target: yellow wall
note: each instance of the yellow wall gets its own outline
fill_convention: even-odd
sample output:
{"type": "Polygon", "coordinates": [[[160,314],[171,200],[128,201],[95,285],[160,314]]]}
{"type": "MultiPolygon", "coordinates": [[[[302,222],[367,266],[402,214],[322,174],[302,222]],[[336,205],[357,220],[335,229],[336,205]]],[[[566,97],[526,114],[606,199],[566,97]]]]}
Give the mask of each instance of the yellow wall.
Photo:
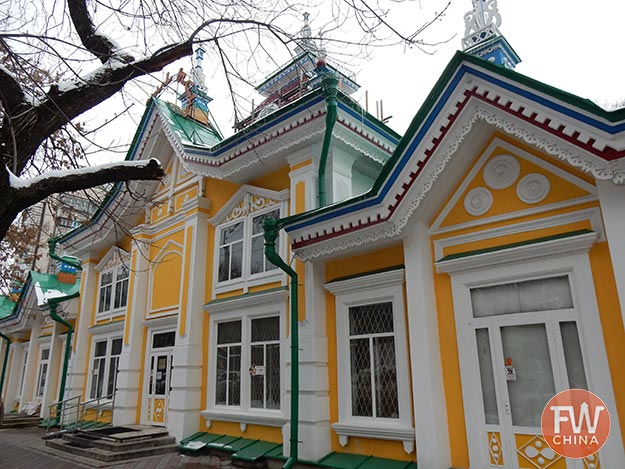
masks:
{"type": "Polygon", "coordinates": [[[289,188],[290,182],[289,173],[290,169],[287,165],[278,170],[256,179],[248,182],[249,185],[255,186],[276,191],[280,191],[289,188]]]}
{"type": "MultiPolygon", "coordinates": [[[[404,261],[403,249],[401,245],[397,245],[388,248],[373,252],[327,263],[325,278],[327,282],[340,278],[362,274],[382,269],[403,265],[404,261]]],[[[337,452],[363,454],[368,455],[372,454],[378,457],[407,460],[417,460],[414,452],[409,455],[405,453],[402,443],[397,441],[377,440],[366,438],[350,437],[348,443],[345,447],[341,446],[335,432],[331,432],[331,450],[337,452]]],[[[330,423],[338,422],[338,371],[336,359],[337,355],[336,332],[336,311],[335,296],[326,291],[326,331],[328,342],[328,365],[330,416],[330,423]]]]}

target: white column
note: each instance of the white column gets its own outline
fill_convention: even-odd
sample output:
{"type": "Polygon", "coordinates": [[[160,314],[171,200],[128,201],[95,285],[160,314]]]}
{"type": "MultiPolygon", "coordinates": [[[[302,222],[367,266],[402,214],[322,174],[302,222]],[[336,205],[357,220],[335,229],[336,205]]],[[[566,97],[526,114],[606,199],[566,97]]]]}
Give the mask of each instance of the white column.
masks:
{"type": "MultiPolygon", "coordinates": [[[[0,398],[4,403],[5,412],[9,412],[10,408],[8,401],[11,395],[9,391],[9,381],[10,374],[9,372],[12,368],[11,355],[15,356],[15,353],[11,353],[11,350],[15,344],[11,343],[11,348],[8,349],[9,357],[7,364],[6,373],[4,377],[4,382],[2,388],[2,395],[0,395],[0,398]]],[[[7,353],[7,345],[6,340],[0,337],[0,374],[2,371],[5,356],[7,353]]]]}
{"type": "Polygon", "coordinates": [[[407,306],[410,341],[411,373],[412,379],[414,416],[416,435],[417,463],[420,469],[447,469],[451,463],[443,378],[440,354],[432,261],[429,238],[425,224],[419,221],[404,240],[407,306]]]}
{"type": "Polygon", "coordinates": [[[28,353],[26,369],[26,373],[24,379],[24,384],[20,398],[20,402],[19,405],[20,409],[27,403],[33,401],[34,395],[34,390],[35,382],[38,371],[38,367],[40,356],[40,345],[36,339],[40,336],[42,322],[40,313],[36,315],[39,316],[33,322],[31,329],[31,334],[27,349],[28,353]]]}
{"type": "Polygon", "coordinates": [[[203,322],[204,317],[203,308],[206,276],[205,251],[207,249],[208,221],[206,213],[198,210],[202,208],[208,208],[208,200],[201,198],[184,203],[183,210],[192,212],[185,218],[185,240],[184,244],[183,285],[186,280],[187,290],[181,290],[180,300],[181,310],[179,314],[173,360],[173,366],[167,425],[170,434],[179,440],[198,431],[201,406],[201,388],[208,383],[202,383],[202,356],[203,322]]]}
{"type": "MultiPolygon", "coordinates": [[[[14,341],[11,343],[9,361],[7,365],[6,380],[4,387],[5,396],[4,400],[5,408],[5,412],[12,410],[17,400],[21,375],[22,371],[24,349],[19,342],[14,341]]],[[[0,367],[3,362],[0,360],[0,367]]],[[[3,339],[2,343],[6,343],[3,339]]]]}
{"type": "Polygon", "coordinates": [[[132,286],[132,295],[129,299],[130,314],[126,315],[124,330],[124,340],[118,366],[117,389],[113,419],[113,425],[120,425],[137,423],[136,413],[142,398],[139,394],[139,384],[142,378],[140,371],[141,369],[144,325],[146,306],[146,296],[149,266],[146,253],[142,251],[145,247],[140,239],[133,243],[131,266],[132,286]]]}
{"type": "Polygon", "coordinates": [[[596,180],[596,182],[606,235],[616,283],[623,321],[625,324],[625,186],[621,185],[617,185],[610,181],[606,181],[596,180]]]}
{"type": "MultiPolygon", "coordinates": [[[[325,263],[306,263],[305,289],[306,319],[299,324],[299,342],[300,346],[299,359],[299,437],[300,445],[298,449],[299,457],[305,460],[317,460],[331,452],[331,437],[330,432],[328,368],[326,326],[325,293],[323,286],[325,279],[325,263]]],[[[284,454],[289,454],[290,423],[283,426],[283,434],[284,454]]],[[[287,401],[290,402],[290,381],[287,390],[287,401]]],[[[290,359],[287,369],[290,378],[290,359]]]]}
{"type": "Polygon", "coordinates": [[[78,315],[76,321],[76,327],[72,341],[72,352],[69,364],[65,398],[81,396],[83,393],[89,358],[88,350],[91,338],[89,331],[92,319],[93,298],[97,291],[97,273],[94,267],[94,262],[87,261],[83,263],[83,269],[81,279],[81,293],[79,299],[78,315]]]}
{"type": "Polygon", "coordinates": [[[44,419],[49,417],[49,410],[48,406],[55,402],[58,398],[57,391],[58,387],[57,385],[61,379],[63,360],[63,346],[64,342],[59,338],[60,334],[65,333],[66,327],[59,323],[54,322],[53,332],[50,341],[50,351],[47,375],[42,402],[41,415],[44,419]]]}

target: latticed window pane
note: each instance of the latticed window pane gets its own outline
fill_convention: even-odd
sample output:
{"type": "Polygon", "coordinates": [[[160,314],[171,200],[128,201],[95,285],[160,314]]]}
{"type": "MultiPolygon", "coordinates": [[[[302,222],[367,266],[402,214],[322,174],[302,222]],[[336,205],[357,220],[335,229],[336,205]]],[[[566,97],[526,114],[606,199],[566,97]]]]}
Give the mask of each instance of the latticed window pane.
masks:
{"type": "Polygon", "coordinates": [[[240,405],[240,386],[241,352],[241,346],[229,346],[229,359],[228,382],[228,405],[240,405]]]}
{"type": "Polygon", "coordinates": [[[349,332],[351,336],[356,335],[383,333],[393,332],[393,313],[391,301],[385,303],[381,303],[350,307],[349,310],[349,332]]]}
{"type": "Polygon", "coordinates": [[[228,354],[228,347],[217,347],[216,374],[216,404],[225,405],[227,404],[227,376],[228,354]]]}
{"type": "Polygon", "coordinates": [[[351,376],[352,414],[355,416],[373,416],[371,373],[371,366],[369,338],[351,339],[350,342],[351,376]]]}
{"type": "Polygon", "coordinates": [[[280,404],[280,352],[279,337],[280,331],[279,316],[263,318],[256,318],[251,321],[251,338],[252,344],[250,350],[250,378],[251,388],[250,403],[251,407],[278,409],[280,404]]]}
{"type": "Polygon", "coordinates": [[[241,323],[240,319],[235,321],[223,322],[218,324],[217,344],[241,343],[241,323]]]}
{"type": "Polygon", "coordinates": [[[264,241],[263,236],[257,236],[252,238],[251,257],[251,274],[259,273],[265,271],[264,241]]]}
{"type": "Polygon", "coordinates": [[[225,246],[220,248],[219,254],[219,258],[218,281],[220,282],[225,281],[229,279],[230,272],[229,268],[230,264],[230,246],[225,246]]]}
{"type": "Polygon", "coordinates": [[[266,347],[266,370],[265,374],[266,384],[266,403],[265,407],[269,409],[280,409],[280,344],[268,344],[266,347]]]}
{"type": "Polygon", "coordinates": [[[105,312],[111,309],[111,305],[112,289],[112,285],[109,284],[100,288],[99,297],[99,301],[98,312],[105,312]]]}
{"type": "Polygon", "coordinates": [[[251,390],[250,401],[251,407],[260,408],[264,408],[265,378],[265,350],[264,345],[252,345],[251,350],[250,388],[251,390]]]}
{"type": "Polygon", "coordinates": [[[153,349],[157,348],[170,347],[175,345],[175,332],[171,331],[171,332],[160,333],[158,334],[154,334],[152,347],[153,349]]]}
{"type": "Polygon", "coordinates": [[[96,342],[94,356],[97,357],[102,357],[106,355],[107,341],[105,340],[103,341],[96,342]]]}
{"type": "Polygon", "coordinates": [[[399,418],[399,410],[396,368],[395,345],[393,337],[373,337],[373,344],[374,366],[376,401],[376,417],[399,418]]]}
{"type": "Polygon", "coordinates": [[[251,320],[252,328],[251,338],[252,342],[259,342],[279,340],[279,319],[278,315],[273,317],[259,318],[251,320]]]}

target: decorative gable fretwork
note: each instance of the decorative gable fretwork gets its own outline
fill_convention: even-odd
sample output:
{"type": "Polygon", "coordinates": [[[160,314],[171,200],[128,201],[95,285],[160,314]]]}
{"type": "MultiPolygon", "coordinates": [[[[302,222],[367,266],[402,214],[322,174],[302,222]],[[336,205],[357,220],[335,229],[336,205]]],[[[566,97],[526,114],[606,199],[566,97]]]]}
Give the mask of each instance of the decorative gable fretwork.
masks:
{"type": "Polygon", "coordinates": [[[126,251],[116,246],[110,247],[110,249],[95,267],[96,270],[102,272],[113,268],[118,265],[124,265],[129,266],[131,259],[131,253],[126,251]]]}
{"type": "Polygon", "coordinates": [[[239,218],[271,206],[284,202],[288,199],[289,190],[275,191],[248,185],[243,185],[217,213],[217,214],[208,221],[215,226],[217,226],[225,222],[239,218]]]}
{"type": "Polygon", "coordinates": [[[441,91],[438,100],[409,131],[401,154],[395,156],[378,191],[369,197],[316,213],[286,227],[291,238],[292,248],[303,261],[383,240],[400,236],[415,212],[431,213],[432,207],[428,206],[429,195],[443,173],[462,171],[466,168],[466,154],[476,154],[494,132],[502,132],[536,148],[545,154],[566,162],[598,179],[611,180],[617,184],[625,183],[625,134],[622,130],[623,124],[613,123],[600,115],[550,96],[536,85],[527,85],[505,77],[487,73],[472,64],[461,64],[448,82],[449,86],[441,91]],[[450,166],[456,167],[445,171],[450,166]]]}

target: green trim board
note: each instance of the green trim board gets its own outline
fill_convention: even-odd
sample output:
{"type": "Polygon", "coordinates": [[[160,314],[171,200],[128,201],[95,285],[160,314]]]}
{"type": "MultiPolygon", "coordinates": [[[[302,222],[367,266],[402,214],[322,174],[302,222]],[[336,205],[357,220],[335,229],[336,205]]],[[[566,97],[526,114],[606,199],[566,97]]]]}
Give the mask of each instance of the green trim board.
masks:
{"type": "Polygon", "coordinates": [[[587,234],[593,233],[593,231],[588,229],[583,229],[562,233],[518,242],[486,248],[450,254],[436,261],[437,262],[443,262],[478,255],[510,249],[530,245],[537,244],[560,239],[564,239],[587,234]]]}
{"type": "Polygon", "coordinates": [[[204,305],[204,309],[209,306],[228,302],[250,297],[261,296],[265,294],[271,293],[279,291],[285,291],[289,288],[286,286],[277,287],[265,290],[250,292],[224,298],[221,298],[210,301],[204,305]]]}

